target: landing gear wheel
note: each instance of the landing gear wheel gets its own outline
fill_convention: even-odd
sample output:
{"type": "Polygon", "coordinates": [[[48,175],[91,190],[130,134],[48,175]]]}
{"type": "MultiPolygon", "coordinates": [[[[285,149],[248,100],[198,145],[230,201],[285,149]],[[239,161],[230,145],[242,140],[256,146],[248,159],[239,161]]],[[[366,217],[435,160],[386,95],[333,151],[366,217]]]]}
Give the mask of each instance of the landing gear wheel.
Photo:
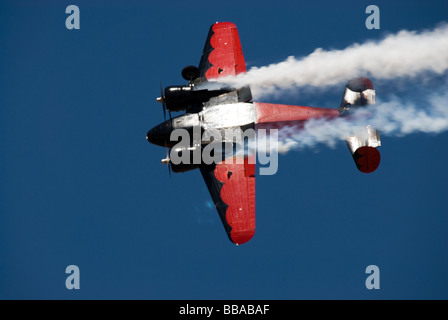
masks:
{"type": "Polygon", "coordinates": [[[182,71],[182,77],[186,80],[191,82],[192,81],[193,81],[199,77],[199,70],[197,67],[193,66],[186,66],[182,71]]]}

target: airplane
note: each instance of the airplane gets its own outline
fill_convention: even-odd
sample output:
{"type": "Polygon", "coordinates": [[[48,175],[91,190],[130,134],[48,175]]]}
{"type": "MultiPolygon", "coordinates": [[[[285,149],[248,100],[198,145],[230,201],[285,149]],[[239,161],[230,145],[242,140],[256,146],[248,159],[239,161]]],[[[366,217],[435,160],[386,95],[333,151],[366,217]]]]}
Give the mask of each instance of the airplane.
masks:
{"type": "MultiPolygon", "coordinates": [[[[190,132],[198,128],[203,131],[211,128],[217,130],[232,128],[248,129],[275,128],[279,129],[295,127],[303,128],[305,122],[311,119],[326,119],[330,121],[338,117],[350,117],[356,109],[375,103],[375,92],[371,80],[363,77],[352,79],[347,83],[339,108],[337,109],[254,102],[249,86],[238,88],[226,85],[217,85],[219,79],[246,73],[246,67],[239,35],[235,24],[228,22],[216,22],[210,28],[198,67],[189,65],[182,70],[182,77],[189,82],[185,85],[161,87],[161,96],[156,100],[163,105],[164,121],[148,131],[146,138],[150,143],[167,148],[167,157],[161,161],[168,166],[170,172],[182,172],[199,169],[207,186],[230,242],[239,245],[248,242],[255,235],[255,164],[250,153],[237,154],[233,152],[223,154],[219,160],[212,164],[200,163],[184,163],[175,164],[171,159],[173,155],[192,154],[205,148],[211,141],[191,141],[191,145],[183,148],[174,148],[178,141],[171,141],[170,135],[177,129],[184,129],[190,132]],[[186,111],[181,116],[172,117],[171,112],[186,111]],[[166,121],[166,111],[170,113],[166,121]]],[[[380,161],[380,154],[377,149],[381,144],[379,132],[367,124],[365,133],[347,137],[346,142],[358,169],[364,173],[371,173],[378,168],[380,161]]]]}

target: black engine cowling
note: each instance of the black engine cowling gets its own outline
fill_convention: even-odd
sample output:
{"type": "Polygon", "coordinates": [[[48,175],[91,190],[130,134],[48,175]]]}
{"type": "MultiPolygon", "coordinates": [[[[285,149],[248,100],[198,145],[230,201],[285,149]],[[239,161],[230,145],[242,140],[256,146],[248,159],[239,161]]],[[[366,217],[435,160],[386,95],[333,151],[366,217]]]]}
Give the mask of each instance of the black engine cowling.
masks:
{"type": "Polygon", "coordinates": [[[166,107],[168,111],[181,111],[185,110],[191,106],[195,104],[200,104],[207,101],[211,98],[231,91],[230,89],[212,90],[194,90],[194,87],[189,85],[185,86],[170,86],[165,88],[165,99],[166,107]]]}
{"type": "Polygon", "coordinates": [[[197,149],[196,147],[175,147],[170,149],[169,153],[170,155],[170,162],[171,170],[176,173],[190,171],[199,168],[201,163],[194,163],[201,161],[201,148],[197,149]]]}
{"type": "MultiPolygon", "coordinates": [[[[223,160],[227,157],[233,155],[236,151],[236,145],[232,143],[218,141],[209,143],[204,149],[199,145],[195,147],[191,146],[175,146],[169,150],[169,162],[173,172],[183,172],[193,170],[199,168],[202,164],[209,165],[223,160]]],[[[166,163],[164,158],[161,163],[166,163]]]]}

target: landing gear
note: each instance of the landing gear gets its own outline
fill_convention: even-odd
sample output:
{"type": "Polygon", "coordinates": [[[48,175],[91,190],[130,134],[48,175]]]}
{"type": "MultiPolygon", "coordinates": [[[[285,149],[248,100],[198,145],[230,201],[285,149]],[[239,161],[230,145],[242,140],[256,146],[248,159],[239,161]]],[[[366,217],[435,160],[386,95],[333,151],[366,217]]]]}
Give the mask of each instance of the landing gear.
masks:
{"type": "Polygon", "coordinates": [[[191,66],[186,66],[182,71],[182,77],[186,80],[190,82],[191,82],[198,78],[199,76],[199,70],[197,67],[190,65],[191,66]]]}

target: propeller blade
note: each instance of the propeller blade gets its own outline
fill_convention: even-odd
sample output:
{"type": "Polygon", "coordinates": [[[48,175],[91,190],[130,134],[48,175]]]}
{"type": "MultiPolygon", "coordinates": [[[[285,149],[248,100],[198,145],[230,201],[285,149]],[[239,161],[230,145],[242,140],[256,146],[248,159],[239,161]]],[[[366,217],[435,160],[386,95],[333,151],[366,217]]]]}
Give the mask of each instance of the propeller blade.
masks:
{"type": "Polygon", "coordinates": [[[164,119],[166,122],[166,100],[164,94],[162,82],[160,82],[160,89],[161,95],[156,100],[157,102],[162,103],[164,119]]]}
{"type": "Polygon", "coordinates": [[[169,150],[167,147],[166,154],[166,158],[161,160],[161,161],[162,164],[166,164],[168,168],[169,176],[171,179],[171,167],[170,163],[171,161],[169,155],[169,150]]]}

